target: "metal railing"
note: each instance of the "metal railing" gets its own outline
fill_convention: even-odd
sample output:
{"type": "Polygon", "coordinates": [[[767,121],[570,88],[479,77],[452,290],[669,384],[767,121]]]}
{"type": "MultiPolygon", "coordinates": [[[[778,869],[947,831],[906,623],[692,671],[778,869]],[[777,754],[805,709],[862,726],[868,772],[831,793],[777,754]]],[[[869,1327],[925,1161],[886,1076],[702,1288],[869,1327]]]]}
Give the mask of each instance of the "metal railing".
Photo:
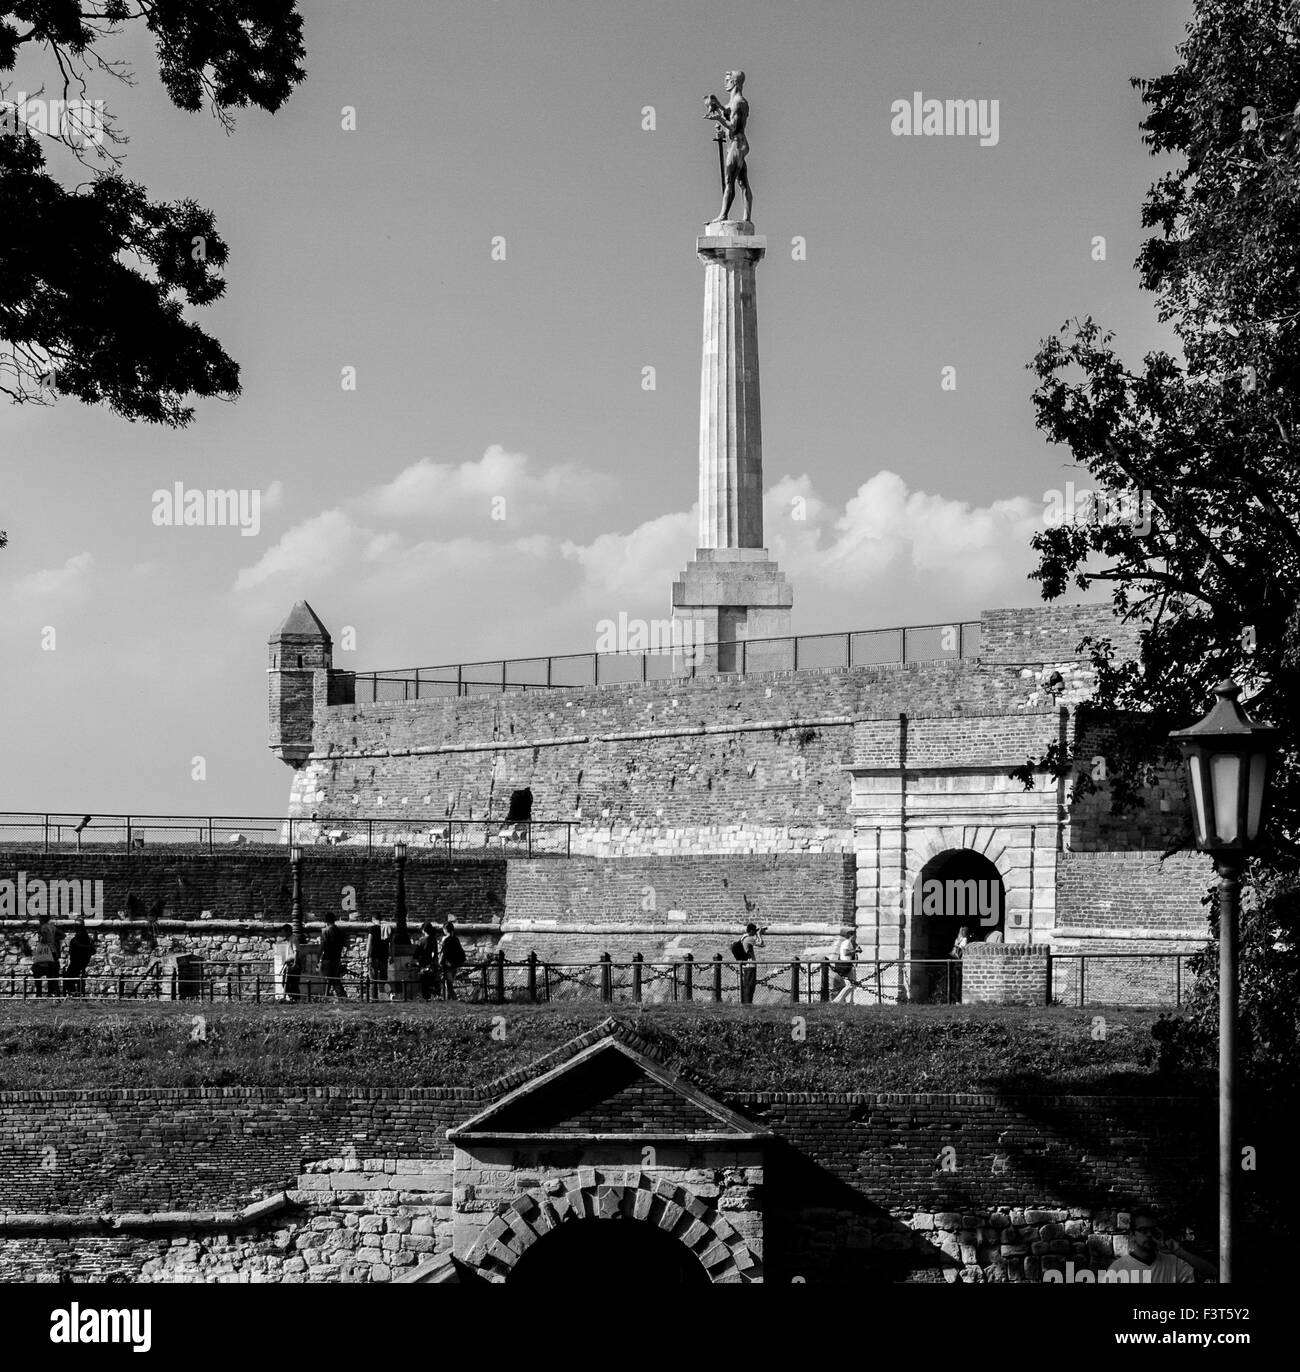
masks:
{"type": "Polygon", "coordinates": [[[1050,957],[1052,998],[1054,1003],[1077,1006],[1119,1004],[1131,1007],[1165,1007],[1180,1008],[1195,979],[1188,963],[1197,953],[1058,953],[1053,949],[1050,957]]]}
{"type": "MultiPolygon", "coordinates": [[[[719,952],[710,960],[647,961],[642,954],[616,959],[609,952],[594,961],[548,961],[533,953],[512,962],[499,952],[457,971],[452,999],[478,1004],[599,1002],[724,1004],[751,1000],[756,1004],[809,1004],[842,1001],[857,1005],[962,1003],[962,965],[957,959],[858,960],[843,978],[831,959],[735,963],[719,952]],[[753,972],[752,990],[741,982],[744,970],[753,972]]],[[[318,972],[300,975],[293,995],[266,963],[206,965],[189,978],[184,971],[88,972],[80,982],[56,977],[57,994],[90,999],[276,1003],[288,1000],[309,1003],[337,996],[356,1001],[418,1001],[442,996],[444,988],[436,977],[427,986],[414,979],[398,981],[346,974],[332,988],[318,972]]],[[[1059,962],[1073,964],[1073,981],[1052,955],[1053,1003],[1066,1006],[1096,1004],[1132,1007],[1180,1007],[1193,979],[1181,962],[1194,954],[1059,954],[1059,962]],[[1168,976],[1151,976],[1152,966],[1137,967],[1125,981],[1096,966],[1117,960],[1150,964],[1174,962],[1168,976]],[[1085,1000],[1085,979],[1094,996],[1085,1000]]],[[[39,999],[38,987],[28,971],[0,976],[0,999],[39,999]]]]}
{"type": "Polygon", "coordinates": [[[462,819],[428,818],[407,814],[399,806],[390,817],[316,817],[117,815],[78,815],[73,812],[0,812],[0,847],[84,851],[146,852],[155,847],[197,849],[211,853],[247,845],[274,846],[338,846],[372,851],[389,850],[398,839],[410,845],[412,856],[439,851],[457,855],[498,852],[571,854],[572,831],[578,821],[550,820],[509,821],[499,818],[462,819]]]}
{"type": "Polygon", "coordinates": [[[572,689],[609,684],[628,684],[691,678],[701,674],[812,670],[969,658],[979,655],[980,621],[958,622],[689,645],[671,643],[648,651],[592,652],[355,673],[357,703],[392,702],[540,689],[572,689]]]}

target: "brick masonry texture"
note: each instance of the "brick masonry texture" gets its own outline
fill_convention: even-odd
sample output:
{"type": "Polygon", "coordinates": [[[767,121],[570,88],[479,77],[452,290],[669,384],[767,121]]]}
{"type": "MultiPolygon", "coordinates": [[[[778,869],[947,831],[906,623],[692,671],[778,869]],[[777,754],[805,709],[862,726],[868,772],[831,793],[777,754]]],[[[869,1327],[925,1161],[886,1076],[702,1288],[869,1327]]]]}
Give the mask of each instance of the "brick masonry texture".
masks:
{"type": "MultiPolygon", "coordinates": [[[[63,1266],[102,1271],[124,1266],[142,1280],[271,1281],[385,1281],[452,1245],[454,1156],[445,1129],[484,1108],[482,1091],[304,1088],[0,1093],[0,1280],[49,1280],[63,1266]],[[50,1214],[118,1219],[118,1232],[23,1232],[18,1216],[50,1214]],[[261,1220],[212,1230],[211,1218],[284,1193],[284,1204],[261,1220]],[[132,1232],[130,1215],[153,1216],[163,1233],[132,1232]]],[[[1192,1216],[1214,1162],[1214,1102],[1199,1099],[813,1093],[721,1097],[722,1103],[775,1133],[764,1170],[768,1280],[847,1278],[885,1259],[933,1279],[937,1260],[970,1280],[1040,1280],[1043,1267],[1073,1261],[1102,1266],[1124,1248],[1125,1208],[1140,1198],[1192,1216]]],[[[613,1084],[600,1105],[561,1091],[549,1106],[559,1127],[616,1133],[642,1108],[660,1112],[668,1126],[688,1124],[677,1101],[626,1098],[635,1086],[613,1084]]],[[[461,1204],[474,1210],[473,1184],[463,1175],[461,1204]]]]}
{"type": "Polygon", "coordinates": [[[470,818],[504,814],[512,790],[531,787],[537,817],[580,820],[583,828],[734,824],[842,823],[849,785],[840,767],[853,760],[853,721],[915,715],[1010,715],[1046,709],[1035,672],[1024,663],[1057,664],[1070,681],[1057,705],[1086,695],[1090,674],[1075,649],[1084,631],[1110,618],[1096,607],[986,612],[986,647],[980,659],[881,665],[813,672],[778,672],[653,683],[320,708],[316,712],[313,757],[295,776],[290,812],[299,817],[394,814],[394,824],[410,824],[409,816],[470,818]]]}

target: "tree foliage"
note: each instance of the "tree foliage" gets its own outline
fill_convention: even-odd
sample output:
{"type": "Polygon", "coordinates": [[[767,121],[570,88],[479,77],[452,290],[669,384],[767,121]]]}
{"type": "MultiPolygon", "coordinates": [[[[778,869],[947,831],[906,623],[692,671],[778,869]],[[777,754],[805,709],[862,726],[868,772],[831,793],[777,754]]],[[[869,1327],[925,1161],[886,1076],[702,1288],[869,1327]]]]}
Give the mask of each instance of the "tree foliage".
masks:
{"type": "MultiPolygon", "coordinates": [[[[1070,585],[1109,584],[1117,613],[1142,625],[1139,660],[1121,663],[1105,641],[1085,641],[1098,669],[1097,704],[1127,714],[1129,724],[1111,772],[1133,782],[1160,752],[1164,729],[1189,725],[1205,713],[1215,681],[1230,676],[1246,686],[1252,713],[1282,727],[1284,742],[1269,846],[1250,867],[1253,896],[1243,924],[1242,1008],[1260,1072],[1282,1059],[1294,1064],[1300,968],[1297,964],[1297,859],[1300,855],[1300,767],[1294,743],[1300,719],[1300,358],[1300,6],[1289,0],[1198,0],[1173,73],[1135,82],[1147,111],[1140,127],[1151,153],[1177,160],[1151,187],[1143,207],[1143,226],[1151,231],[1135,267],[1179,341],[1179,355],[1154,351],[1132,368],[1115,352],[1113,336],[1090,318],[1069,323],[1042,343],[1033,363],[1037,424],[1054,442],[1065,444],[1104,492],[1148,492],[1155,505],[1154,519],[1066,520],[1034,536],[1043,598],[1059,597],[1070,585]]],[[[1216,1022],[1214,950],[1193,1011],[1201,1032],[1182,1041],[1192,1051],[1216,1022]]]]}
{"type": "Polygon", "coordinates": [[[11,100],[0,112],[0,260],[0,392],[16,403],[46,403],[59,394],[106,405],[125,418],[181,426],[193,419],[192,397],[234,398],[239,392],[239,368],[217,341],[186,316],[186,310],[221,298],[228,251],[210,212],[190,200],[151,202],[145,189],[121,176],[119,148],[125,141],[108,113],[89,135],[86,123],[57,113],[95,96],[96,82],[133,79],[107,52],[126,23],[143,23],[154,38],[161,81],[174,105],[191,112],[208,105],[228,129],[238,108],[278,109],[303,77],[302,19],[289,0],[0,0],[0,74],[11,71],[27,46],[48,56],[55,95],[34,94],[60,103],[38,124],[11,100]],[[68,189],[46,167],[46,148],[91,170],[89,179],[68,189]]]}

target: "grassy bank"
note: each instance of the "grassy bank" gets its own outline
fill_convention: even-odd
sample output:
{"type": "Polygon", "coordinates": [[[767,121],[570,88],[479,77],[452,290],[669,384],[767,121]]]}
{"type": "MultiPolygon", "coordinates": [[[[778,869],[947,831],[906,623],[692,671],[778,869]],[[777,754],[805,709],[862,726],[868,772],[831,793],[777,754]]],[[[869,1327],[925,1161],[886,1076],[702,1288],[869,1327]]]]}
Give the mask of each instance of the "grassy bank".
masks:
{"type": "Polygon", "coordinates": [[[818,1090],[1155,1094],[1213,1091],[1212,1080],[1161,1074],[1151,1029],[1157,1012],[969,1007],[650,1007],[639,1014],[629,1007],[401,1005],[205,1006],[199,1022],[193,1009],[32,1002],[0,1005],[0,1090],[312,1084],[343,1086],[479,1086],[528,1064],[609,1017],[611,1011],[662,1046],[674,1064],[688,1068],[722,1091],[813,1091],[818,1090]],[[1096,1016],[1105,1017],[1105,1038],[1097,1037],[1096,1016]]]}

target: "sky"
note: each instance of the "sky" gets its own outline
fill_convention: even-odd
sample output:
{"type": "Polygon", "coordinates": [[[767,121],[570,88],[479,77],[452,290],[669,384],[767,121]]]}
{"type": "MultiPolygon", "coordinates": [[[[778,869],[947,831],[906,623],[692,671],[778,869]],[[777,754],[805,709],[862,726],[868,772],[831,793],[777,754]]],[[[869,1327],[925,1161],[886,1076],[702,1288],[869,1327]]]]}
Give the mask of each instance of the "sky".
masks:
{"type": "MultiPolygon", "coordinates": [[[[111,48],[134,67],[137,84],[97,87],[130,139],[123,173],[161,200],[191,198],[212,210],[230,249],[225,297],[191,313],[242,366],[239,400],[201,402],[183,430],[132,423],[67,398],[50,407],[0,405],[0,655],[7,704],[0,717],[0,810],[246,815],[284,812],[292,773],[267,750],[266,641],[297,599],[307,598],[336,638],[335,665],[358,671],[595,650],[604,620],[666,618],[672,582],[695,552],[702,272],[693,241],[718,210],[717,161],[702,110],[730,67],[746,70],[755,228],[769,243],[757,279],[767,546],[793,584],[796,633],[976,619],[981,609],[1038,602],[1030,541],[1056,491],[1088,482],[1034,427],[1030,362],[1040,341],[1072,317],[1097,317],[1129,360],[1173,342],[1135,276],[1143,194],[1165,166],[1142,146],[1133,77],[1171,69],[1191,0],[851,0],[450,2],[306,0],[307,78],[277,115],[245,110],[228,136],[209,113],[185,114],[166,100],[146,33],[127,29],[111,48]],[[895,134],[892,105],[922,98],[997,100],[997,138],[895,134]],[[239,489],[260,511],[256,529],[157,525],[155,492],[239,489]]],[[[35,90],[49,70],[34,56],[13,72],[12,88],[35,90]]],[[[70,155],[51,148],[50,169],[71,185],[82,175],[70,155]]]]}

